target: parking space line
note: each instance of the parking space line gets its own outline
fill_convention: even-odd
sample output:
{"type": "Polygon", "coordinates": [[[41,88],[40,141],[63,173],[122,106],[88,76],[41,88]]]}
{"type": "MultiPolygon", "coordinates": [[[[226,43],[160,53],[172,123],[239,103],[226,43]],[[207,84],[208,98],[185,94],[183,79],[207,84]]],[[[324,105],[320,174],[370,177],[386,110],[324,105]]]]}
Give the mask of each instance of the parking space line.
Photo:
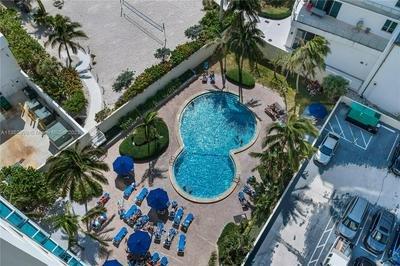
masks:
{"type": "Polygon", "coordinates": [[[387,127],[381,124],[381,127],[384,128],[389,131],[393,133],[395,133],[395,131],[394,130],[387,127]]]}
{"type": "Polygon", "coordinates": [[[353,141],[356,142],[357,140],[355,137],[350,125],[349,124],[347,125],[350,130],[350,132],[353,138],[353,141]]]}
{"type": "Polygon", "coordinates": [[[387,161],[389,161],[389,157],[390,158],[396,144],[399,136],[399,135],[398,133],[393,144],[387,158],[387,161]]]}
{"type": "Polygon", "coordinates": [[[367,145],[363,132],[360,130],[361,135],[364,142],[365,146],[367,145]]]}
{"type": "MultiPolygon", "coordinates": [[[[344,137],[340,134],[338,134],[340,138],[358,147],[359,148],[364,149],[362,150],[366,150],[368,148],[359,145],[353,141],[351,141],[348,139],[344,137]]],[[[323,130],[328,130],[326,131],[331,132],[337,134],[335,131],[330,131],[330,130],[326,128],[323,130]]],[[[369,142],[368,143],[369,145],[369,142]]]]}
{"type": "Polygon", "coordinates": [[[335,118],[341,131],[343,136],[345,136],[344,133],[344,132],[341,126],[338,118],[336,114],[335,113],[335,118]]]}
{"type": "Polygon", "coordinates": [[[335,223],[333,223],[333,226],[328,229],[329,225],[330,225],[332,220],[335,217],[331,216],[326,226],[323,231],[319,240],[317,244],[317,246],[314,250],[307,265],[309,265],[313,263],[314,262],[318,261],[324,249],[325,248],[322,248],[317,259],[315,260],[311,260],[313,259],[315,254],[320,247],[325,247],[326,244],[331,234],[334,230],[332,229],[335,227],[335,223]],[[321,245],[321,243],[323,236],[328,232],[329,232],[328,236],[324,244],[321,245]]]}
{"type": "Polygon", "coordinates": [[[377,256],[373,253],[368,250],[362,246],[359,247],[369,254],[376,258],[378,258],[378,256],[377,256]]]}

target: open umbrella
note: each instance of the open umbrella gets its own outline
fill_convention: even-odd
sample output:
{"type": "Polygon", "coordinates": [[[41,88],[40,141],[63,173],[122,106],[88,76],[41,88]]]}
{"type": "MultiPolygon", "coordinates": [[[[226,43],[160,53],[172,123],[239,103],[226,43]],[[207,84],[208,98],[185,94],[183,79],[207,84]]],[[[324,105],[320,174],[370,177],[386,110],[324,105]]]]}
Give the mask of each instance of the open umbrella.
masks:
{"type": "Polygon", "coordinates": [[[164,210],[168,208],[168,204],[169,200],[168,195],[166,191],[160,188],[158,188],[149,192],[148,196],[147,197],[147,204],[152,208],[159,211],[164,210]]]}
{"type": "Polygon", "coordinates": [[[125,176],[130,174],[134,167],[134,162],[132,158],[128,156],[119,156],[113,163],[113,169],[118,175],[125,176]]]}
{"type": "Polygon", "coordinates": [[[150,235],[146,232],[142,231],[136,231],[136,232],[130,235],[127,242],[128,250],[128,252],[134,255],[144,255],[148,251],[151,244],[151,239],[150,235]]]}
{"type": "Polygon", "coordinates": [[[326,108],[323,104],[319,103],[312,103],[307,107],[308,111],[307,109],[309,115],[314,117],[317,119],[323,119],[327,114],[328,113],[326,108]]]}
{"type": "Polygon", "coordinates": [[[102,265],[105,266],[124,266],[119,262],[117,261],[119,260],[114,259],[112,260],[108,260],[102,265]]]}

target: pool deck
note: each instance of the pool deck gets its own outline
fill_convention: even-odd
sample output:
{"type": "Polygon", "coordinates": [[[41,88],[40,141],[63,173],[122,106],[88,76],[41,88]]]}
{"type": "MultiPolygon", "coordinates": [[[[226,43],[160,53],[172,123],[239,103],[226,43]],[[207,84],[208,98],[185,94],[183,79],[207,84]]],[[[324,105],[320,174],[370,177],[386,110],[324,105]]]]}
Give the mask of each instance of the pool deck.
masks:
{"type": "MultiPolygon", "coordinates": [[[[149,168],[149,163],[135,163],[135,169],[136,181],[138,188],[125,203],[125,209],[131,206],[136,195],[142,186],[153,188],[161,187],[168,192],[169,198],[177,200],[179,206],[183,206],[185,210],[185,215],[190,212],[194,214],[195,218],[188,231],[186,249],[184,256],[178,256],[176,250],[178,236],[173,240],[170,251],[166,249],[160,244],[152,243],[150,250],[151,254],[155,251],[167,256],[171,265],[207,265],[211,253],[216,250],[216,243],[220,233],[226,223],[234,221],[233,217],[244,213],[249,217],[250,211],[243,211],[236,195],[242,188],[248,176],[259,174],[251,171],[257,164],[257,160],[249,156],[249,152],[261,151],[261,144],[266,127],[273,122],[264,112],[265,105],[278,101],[283,107],[283,101],[279,94],[259,85],[250,90],[244,90],[244,102],[255,114],[260,132],[259,136],[252,146],[245,150],[234,155],[236,162],[240,163],[239,174],[240,180],[234,191],[226,198],[218,202],[210,204],[200,204],[189,201],[180,196],[173,187],[170,180],[169,169],[175,155],[180,148],[178,132],[178,123],[176,116],[188,100],[205,91],[220,90],[210,85],[202,84],[200,80],[196,80],[190,85],[175,96],[158,110],[158,114],[169,126],[170,141],[168,149],[156,160],[151,162],[157,175],[153,178],[153,183],[150,187],[149,179],[141,180],[149,168]]],[[[117,213],[117,202],[123,195],[124,181],[117,178],[113,170],[106,173],[109,184],[104,187],[104,191],[110,192],[111,198],[106,206],[109,216],[117,213]]],[[[110,245],[112,252],[108,257],[118,259],[123,265],[127,263],[125,239],[118,248],[110,245]]],[[[112,163],[119,154],[118,148],[123,139],[121,139],[108,149],[107,155],[104,159],[112,170],[112,163]]],[[[109,234],[112,238],[121,227],[126,226],[129,232],[128,236],[134,231],[116,216],[112,221],[109,227],[115,229],[109,234]]],[[[92,250],[88,247],[82,255],[83,259],[92,264],[101,264],[105,261],[94,256],[92,250]]],[[[237,87],[227,82],[227,91],[237,94],[237,87]]],[[[144,201],[141,208],[145,215],[150,210],[144,201]]],[[[168,220],[164,228],[168,231],[172,224],[168,220]]],[[[217,86],[221,86],[221,77],[216,76],[217,86]]],[[[90,208],[95,205],[95,200],[89,203],[90,208]]],[[[166,237],[164,233],[162,242],[166,237]]],[[[75,210],[79,213],[83,210],[75,210]]]]}

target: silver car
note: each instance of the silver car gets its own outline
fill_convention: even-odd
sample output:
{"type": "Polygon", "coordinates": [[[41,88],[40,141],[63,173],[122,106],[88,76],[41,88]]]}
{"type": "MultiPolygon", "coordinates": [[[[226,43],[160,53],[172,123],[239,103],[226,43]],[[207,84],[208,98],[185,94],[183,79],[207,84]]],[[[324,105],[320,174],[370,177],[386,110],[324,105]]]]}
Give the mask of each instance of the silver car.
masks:
{"type": "Polygon", "coordinates": [[[314,157],[314,160],[324,165],[327,165],[330,161],[333,156],[336,149],[339,143],[339,141],[340,137],[337,135],[333,133],[328,133],[324,140],[322,142],[317,151],[317,152],[314,157]]]}

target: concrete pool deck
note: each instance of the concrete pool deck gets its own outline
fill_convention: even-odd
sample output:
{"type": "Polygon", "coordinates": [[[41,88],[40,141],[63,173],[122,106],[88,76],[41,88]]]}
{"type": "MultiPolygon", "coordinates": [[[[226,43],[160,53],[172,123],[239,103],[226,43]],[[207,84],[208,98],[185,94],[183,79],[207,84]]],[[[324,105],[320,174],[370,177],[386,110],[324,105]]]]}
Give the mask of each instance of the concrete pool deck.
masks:
{"type": "MultiPolygon", "coordinates": [[[[283,107],[283,101],[278,93],[259,85],[250,90],[244,90],[244,102],[254,113],[260,128],[260,136],[252,146],[246,150],[235,155],[235,160],[239,162],[241,166],[239,175],[240,179],[238,184],[233,193],[223,200],[212,204],[200,204],[189,201],[181,197],[175,190],[170,182],[168,170],[173,160],[173,155],[180,149],[179,138],[174,129],[178,127],[176,123],[176,115],[188,99],[192,99],[196,95],[202,92],[212,90],[219,90],[210,85],[202,84],[200,80],[196,80],[190,85],[175,96],[158,110],[158,114],[169,126],[170,141],[168,149],[157,159],[149,163],[153,167],[152,186],[149,186],[149,178],[143,179],[142,177],[148,174],[149,162],[135,164],[135,172],[138,188],[125,203],[125,208],[129,208],[139,190],[144,186],[152,188],[160,187],[167,191],[170,199],[176,199],[179,205],[185,207],[185,215],[190,212],[194,214],[195,218],[187,233],[187,244],[184,256],[178,256],[176,251],[177,239],[173,241],[170,250],[163,248],[161,244],[151,244],[150,253],[156,251],[168,257],[171,265],[207,265],[211,253],[217,249],[216,243],[220,233],[226,223],[234,221],[233,216],[245,214],[250,218],[250,211],[243,211],[236,195],[242,188],[248,176],[259,174],[251,171],[257,164],[257,160],[251,157],[248,153],[261,151],[261,144],[266,128],[273,122],[264,112],[265,105],[278,101],[283,107]]],[[[105,172],[109,184],[104,186],[104,191],[109,192],[112,197],[106,206],[110,216],[117,213],[117,202],[122,198],[124,183],[113,171],[105,172]]],[[[124,239],[118,249],[111,244],[109,248],[112,252],[108,257],[117,259],[125,265],[127,261],[125,250],[126,244],[124,239]]],[[[105,258],[99,259],[95,254],[92,245],[87,247],[81,257],[91,265],[104,263],[105,258]]],[[[119,146],[123,138],[109,148],[104,160],[112,169],[112,163],[119,154],[119,146]]],[[[122,226],[126,226],[129,232],[128,237],[134,230],[128,226],[117,216],[111,222],[109,228],[114,228],[109,234],[112,238],[122,226]]],[[[226,91],[237,93],[237,87],[228,83],[226,91]]],[[[141,207],[144,214],[147,214],[149,210],[145,201],[141,207]]],[[[168,230],[171,226],[171,222],[167,221],[164,229],[168,230]]],[[[221,77],[217,76],[217,86],[221,86],[221,77]]],[[[89,202],[89,208],[95,206],[96,200],[89,202]]],[[[76,210],[78,214],[83,211],[83,205],[81,210],[76,210]]],[[[164,233],[162,242],[166,237],[164,233]]]]}

